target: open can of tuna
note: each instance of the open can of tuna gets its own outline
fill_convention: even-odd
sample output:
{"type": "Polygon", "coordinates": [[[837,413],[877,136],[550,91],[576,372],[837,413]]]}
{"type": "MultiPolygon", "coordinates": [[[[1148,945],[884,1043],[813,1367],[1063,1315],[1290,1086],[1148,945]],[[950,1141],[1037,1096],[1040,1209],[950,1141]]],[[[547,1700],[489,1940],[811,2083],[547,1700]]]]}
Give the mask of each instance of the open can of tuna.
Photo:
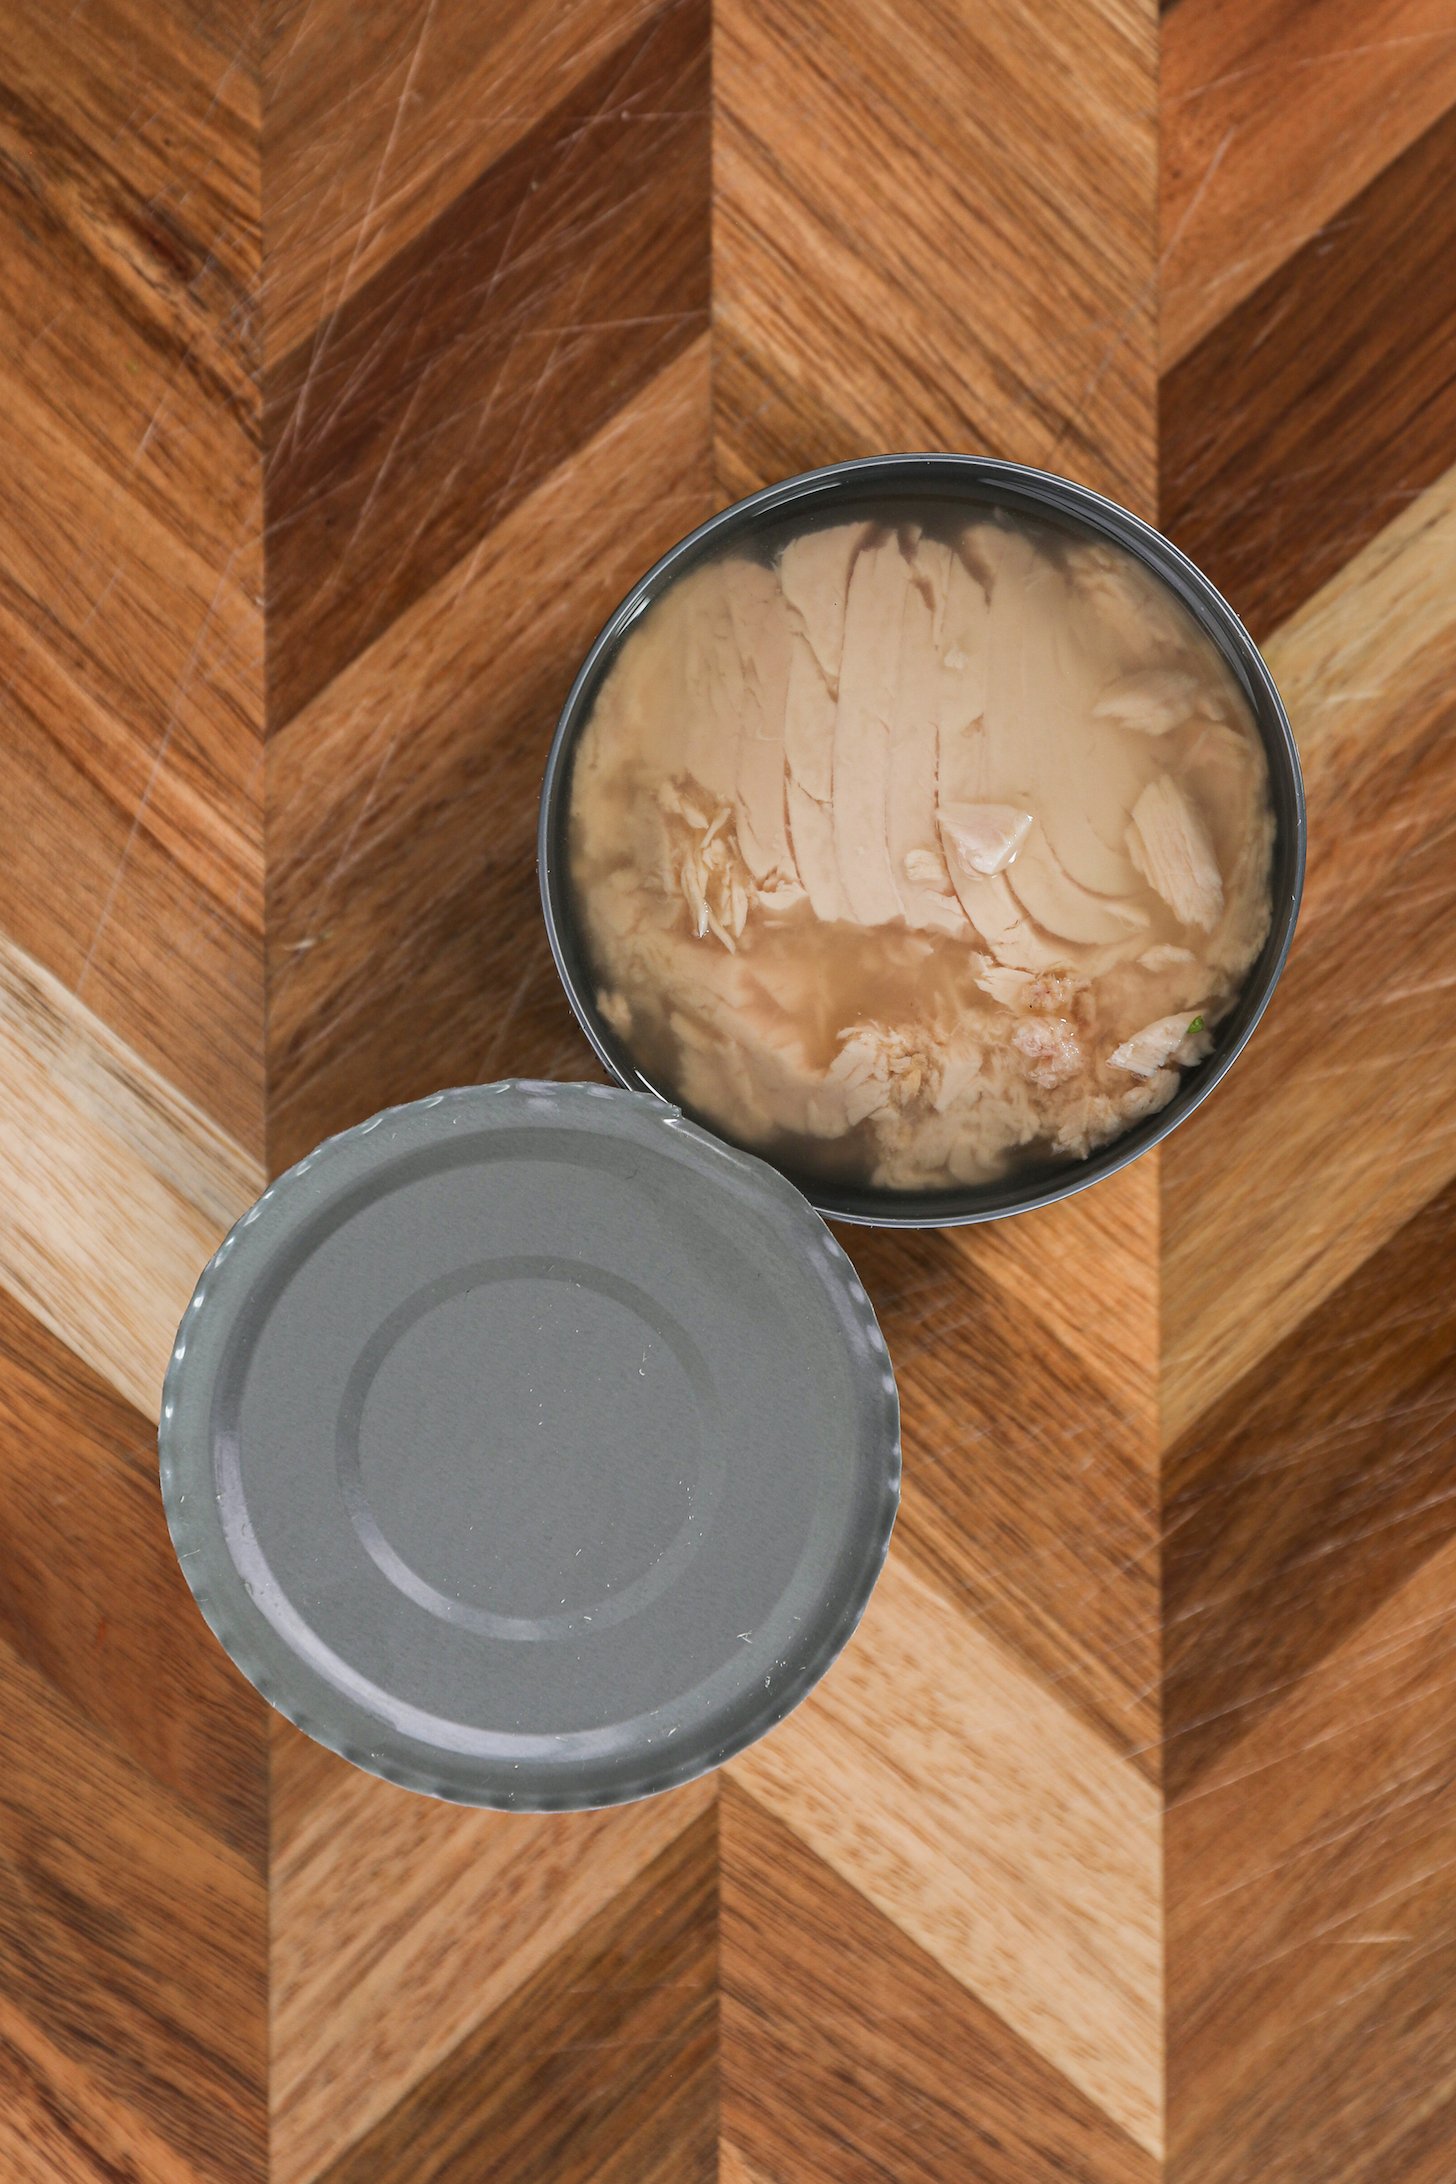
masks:
{"type": "Polygon", "coordinates": [[[1173,545],[1124,509],[1073,483],[1012,463],[934,453],[864,459],[790,480],[729,508],[683,540],[633,587],[592,646],[559,719],[539,811],[539,877],[551,947],[570,1002],[597,1055],[622,1085],[664,1097],[728,1140],[773,1161],[826,1215],[875,1225],[940,1226],[1011,1214],[1070,1194],[1123,1166],[1189,1117],[1234,1062],[1266,1007],[1290,947],[1303,879],[1306,814],[1294,739],[1259,651],[1227,603],[1173,545]]]}

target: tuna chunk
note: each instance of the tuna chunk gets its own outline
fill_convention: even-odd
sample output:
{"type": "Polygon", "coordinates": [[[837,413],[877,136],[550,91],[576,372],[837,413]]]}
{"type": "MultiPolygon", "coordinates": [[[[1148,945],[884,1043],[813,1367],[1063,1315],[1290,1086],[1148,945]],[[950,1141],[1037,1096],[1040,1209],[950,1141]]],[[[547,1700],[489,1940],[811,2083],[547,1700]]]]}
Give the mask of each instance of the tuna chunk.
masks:
{"type": "Polygon", "coordinates": [[[937,777],[939,806],[977,800],[984,795],[985,750],[980,726],[985,706],[989,609],[985,589],[958,553],[925,541],[917,551],[916,568],[920,581],[928,588],[934,606],[932,640],[937,669],[936,713],[938,729],[937,777]]]}
{"type": "Polygon", "coordinates": [[[872,524],[862,522],[835,526],[811,532],[791,541],[781,554],[778,573],[783,595],[803,632],[823,677],[832,691],[838,687],[848,596],[853,565],[874,531],[872,524]]]}
{"type": "Polygon", "coordinates": [[[994,524],[979,524],[966,533],[962,549],[990,586],[990,607],[985,630],[984,706],[979,727],[942,750],[941,803],[1005,802],[1035,812],[1039,829],[1069,876],[1094,893],[1127,896],[1137,891],[1137,877],[1123,839],[1131,804],[1156,769],[1155,748],[1136,737],[1110,737],[1093,719],[1092,707],[1109,680],[1105,665],[1082,645],[1072,616],[1066,578],[1030,541],[994,524]]]}
{"type": "Polygon", "coordinates": [[[970,525],[962,532],[959,543],[960,557],[983,592],[990,598],[1003,578],[1016,582],[1025,579],[1039,563],[1040,557],[1029,536],[1007,524],[992,520],[983,520],[970,525]]]}
{"type": "Polygon", "coordinates": [[[1101,542],[1089,542],[1072,547],[1066,556],[1067,575],[1091,644],[1102,650],[1110,642],[1114,657],[1150,661],[1184,650],[1188,639],[1187,621],[1163,586],[1126,554],[1101,542]]]}
{"type": "MultiPolygon", "coordinates": [[[[1185,1010],[1150,1023],[1121,1044],[1108,1056],[1110,1065],[1144,1078],[1151,1077],[1176,1055],[1182,1058],[1180,1051],[1189,1039],[1191,1023],[1199,1021],[1196,1013],[1192,1016],[1185,1010]]],[[[1190,1034],[1196,1040],[1200,1035],[1190,1034]]]]}
{"type": "Polygon", "coordinates": [[[1157,943],[1142,952],[1137,959],[1140,965],[1154,973],[1174,969],[1183,969],[1197,962],[1192,950],[1169,943],[1157,943]]]}
{"type": "Polygon", "coordinates": [[[790,837],[799,877],[817,919],[832,923],[846,915],[838,874],[833,817],[828,805],[819,801],[791,778],[787,790],[790,837]]]}
{"type": "Polygon", "coordinates": [[[1157,667],[1144,669],[1118,679],[1103,694],[1092,708],[1095,716],[1121,727],[1157,737],[1202,713],[1206,714],[1217,702],[1191,673],[1169,668],[1157,667]]]}
{"type": "Polygon", "coordinates": [[[977,977],[976,984],[998,1003],[1007,1008],[1018,1009],[1024,1005],[1033,980],[1032,972],[997,963],[987,964],[977,977]]]}
{"type": "MultiPolygon", "coordinates": [[[[906,922],[914,929],[964,929],[964,919],[953,897],[947,897],[948,882],[938,848],[937,811],[942,674],[934,643],[935,609],[926,586],[912,581],[907,593],[902,627],[899,684],[891,722],[890,767],[887,819],[891,865],[906,922]],[[920,860],[930,854],[938,871],[928,888],[917,877],[926,869],[920,860]]],[[[949,562],[949,548],[937,550],[949,562]]]]}
{"type": "MultiPolygon", "coordinates": [[[[645,617],[644,635],[658,640],[653,646],[634,647],[633,719],[652,728],[654,739],[676,739],[677,747],[664,749],[660,760],[664,773],[686,772],[714,802],[736,799],[739,752],[742,731],[741,662],[725,585],[716,565],[693,573],[663,601],[665,632],[653,631],[654,616],[645,617]],[[681,684],[676,688],[657,669],[657,657],[676,636],[681,649],[681,684]]],[[[656,755],[644,736],[644,757],[656,755]]]]}
{"type": "Polygon", "coordinates": [[[969,921],[998,961],[1014,968],[1037,972],[1068,962],[1066,946],[1033,924],[1024,914],[1011,891],[1005,875],[983,876],[962,863],[952,836],[943,835],[947,860],[955,890],[969,921]]]}
{"type": "Polygon", "coordinates": [[[1212,844],[1203,821],[1171,775],[1164,775],[1145,789],[1133,807],[1127,838],[1129,852],[1138,869],[1184,925],[1207,931],[1215,927],[1223,908],[1223,886],[1212,844]]]}
{"type": "Polygon", "coordinates": [[[914,555],[914,572],[933,608],[932,643],[941,681],[937,715],[943,734],[955,738],[981,717],[985,698],[986,644],[989,608],[986,591],[960,554],[938,541],[920,540],[914,555]]]}
{"type": "Polygon", "coordinates": [[[835,698],[805,635],[795,630],[791,636],[784,731],[785,756],[790,776],[812,798],[827,805],[832,793],[835,698]]]}
{"type": "Polygon", "coordinates": [[[719,565],[737,652],[734,693],[740,717],[737,781],[738,841],[749,869],[760,888],[793,888],[798,878],[787,832],[784,735],[791,631],[782,595],[772,572],[755,563],[735,559],[719,565]]]}
{"type": "Polygon", "coordinates": [[[888,798],[892,724],[896,715],[902,633],[912,588],[909,567],[894,537],[864,549],[855,562],[850,583],[834,740],[833,794],[837,861],[843,898],[851,916],[865,926],[899,919],[903,906],[890,857],[888,798]]]}
{"type": "Polygon", "coordinates": [[[968,870],[987,877],[1004,871],[1016,858],[1033,825],[1033,815],[1011,804],[941,803],[938,820],[953,840],[958,857],[968,870]]]}
{"type": "Polygon", "coordinates": [[[1040,829],[1032,831],[1010,874],[1010,888],[1026,912],[1050,932],[1070,942],[1085,945],[1129,940],[1128,953],[1134,953],[1140,942],[1132,937],[1144,933],[1149,923],[1147,913],[1134,902],[1119,897],[1100,895],[1081,885],[1066,870],[1040,829]]]}

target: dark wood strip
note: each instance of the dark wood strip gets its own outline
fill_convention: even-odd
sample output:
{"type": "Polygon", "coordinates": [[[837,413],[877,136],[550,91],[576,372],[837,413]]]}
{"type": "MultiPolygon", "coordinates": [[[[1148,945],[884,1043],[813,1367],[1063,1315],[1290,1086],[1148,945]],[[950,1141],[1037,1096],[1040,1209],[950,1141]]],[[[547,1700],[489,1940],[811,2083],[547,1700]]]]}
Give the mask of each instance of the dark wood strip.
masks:
{"type": "Polygon", "coordinates": [[[395,2108],[387,2118],[326,2171],[320,2184],[433,2184],[488,2177],[492,2184],[715,2184],[717,2136],[717,1814],[710,1809],[395,2108]]]}
{"type": "Polygon", "coordinates": [[[1456,115],[1448,112],[1207,336],[1161,383],[1161,524],[1224,592],[1257,637],[1284,621],[1456,456],[1456,115]]]}
{"type": "Polygon", "coordinates": [[[1165,1464],[1165,1541],[1163,1559],[1165,1784],[1178,1796],[1408,1577],[1423,1559],[1456,1532],[1451,1429],[1456,1407],[1456,1185],[1440,1194],[1169,1450],[1165,1464]]]}
{"type": "Polygon", "coordinates": [[[1187,355],[1214,326],[1287,261],[1456,101],[1456,21],[1447,0],[1199,0],[1178,0],[1175,12],[1167,8],[1159,47],[1160,181],[1159,345],[1164,372],[1187,355]]]}
{"type": "MultiPolygon", "coordinates": [[[[260,12],[254,0],[229,0],[261,20],[265,211],[269,250],[267,334],[270,357],[285,355],[553,107],[561,108],[601,60],[660,8],[663,0],[512,0],[509,6],[440,5],[423,9],[412,0],[273,0],[260,12]]],[[[595,118],[601,107],[577,100],[582,122],[595,118]]]]}
{"type": "Polygon", "coordinates": [[[266,376],[270,724],[279,727],[514,506],[706,329],[709,286],[708,8],[705,0],[670,0],[355,294],[266,376]]]}
{"type": "Polygon", "coordinates": [[[1005,2184],[1152,2184],[1160,2165],[1004,2023],[738,1787],[729,1783],[722,1792],[722,2091],[724,2136],[773,2184],[1005,2184]]]}
{"type": "Polygon", "coordinates": [[[268,764],[270,1161],[284,1166],[321,1137],[389,1103],[503,1075],[594,1076],[597,1066],[566,1005],[544,935],[534,865],[535,801],[555,718],[587,645],[632,580],[710,508],[707,341],[675,362],[492,532],[462,571],[452,573],[270,743],[268,764]]]}
{"type": "Polygon", "coordinates": [[[842,1234],[870,1293],[896,1365],[902,1400],[904,1487],[896,1543],[1036,1666],[1063,1697],[1154,1777],[1159,1763],[1157,1498],[1151,1459],[1153,1420],[1120,1404],[1049,1328],[986,1276],[949,1232],[902,1233],[853,1231],[842,1234]],[[1028,1334],[1035,1340],[1036,1369],[1027,1371],[1028,1334]]]}
{"type": "Polygon", "coordinates": [[[1168,1811],[1165,1838],[1168,1970],[1169,2184],[1250,2184],[1250,2180],[1339,2180],[1339,2184],[1444,2184],[1451,2174],[1456,2112],[1456,1899],[1451,1883],[1456,1789],[1456,1549],[1448,1546],[1426,1564],[1168,1811]]]}
{"type": "Polygon", "coordinates": [[[120,1753],[110,1739],[0,1639],[0,2003],[10,2044],[46,2082],[45,2105],[81,2143],[131,2139],[130,2178],[157,2174],[146,2149],[156,2140],[199,2177],[221,2184],[263,2184],[267,2138],[266,1892],[262,1876],[120,1753]]]}
{"type": "Polygon", "coordinates": [[[0,1296],[0,1635],[138,1766],[189,1806],[262,1874],[265,1862],[268,1774],[266,1707],[229,1662],[202,1622],[173,1553],[161,1505],[154,1424],[137,1413],[7,1294],[0,1296]]]}

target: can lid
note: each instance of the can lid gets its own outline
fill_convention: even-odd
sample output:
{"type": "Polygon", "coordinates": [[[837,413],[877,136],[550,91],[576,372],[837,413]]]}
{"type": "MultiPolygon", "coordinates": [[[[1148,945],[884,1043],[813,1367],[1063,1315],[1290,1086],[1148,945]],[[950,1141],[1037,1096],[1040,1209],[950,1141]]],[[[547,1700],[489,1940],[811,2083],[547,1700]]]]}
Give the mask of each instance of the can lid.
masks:
{"type": "Polygon", "coordinates": [[[163,1495],[177,1555],[206,1619],[244,1673],[290,1720],[358,1765],[410,1787],[467,1803],[542,1811],[612,1804],[678,1784],[721,1762],[781,1719],[822,1674],[857,1624],[886,1552],[900,1487],[898,1405],[892,1368],[871,1307],[849,1261],[807,1201],[781,1176],[645,1096],[599,1086],[519,1083],[456,1090],[383,1113],[326,1143],[274,1183],[218,1248],[184,1316],[165,1383],[160,1439],[163,1495]]]}

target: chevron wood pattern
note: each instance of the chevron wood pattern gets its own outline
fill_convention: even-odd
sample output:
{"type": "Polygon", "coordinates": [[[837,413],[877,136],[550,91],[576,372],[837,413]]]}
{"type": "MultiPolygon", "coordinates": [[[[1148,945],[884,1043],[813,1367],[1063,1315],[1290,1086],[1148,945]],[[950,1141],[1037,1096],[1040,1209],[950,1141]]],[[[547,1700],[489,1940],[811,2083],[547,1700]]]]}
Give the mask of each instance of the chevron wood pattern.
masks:
{"type": "Polygon", "coordinates": [[[1448,2184],[1456,2169],[1456,1244],[1456,272],[1456,23],[1428,0],[850,0],[80,0],[0,0],[0,1337],[0,2179],[56,2184],[1448,2184]],[[814,1697],[721,1777],[605,1814],[530,1819],[438,1806],[356,1772],[267,1713],[200,1624],[170,1551],[157,1492],[152,1428],[169,1338],[198,1266],[270,1172],[383,1103],[502,1074],[595,1075],[557,988],[534,903],[533,806],[549,730],[585,643],[639,570],[722,500],[815,461],[908,445],[979,449],[1063,469],[1156,518],[1221,582],[1264,646],[1297,730],[1311,803],[1310,883],[1295,953],[1268,1019],[1226,1086],[1154,1156],[1068,1204],[978,1232],[846,1235],[894,1351],[904,1396],[906,1492],[889,1566],[859,1634],[814,1697]]]}

